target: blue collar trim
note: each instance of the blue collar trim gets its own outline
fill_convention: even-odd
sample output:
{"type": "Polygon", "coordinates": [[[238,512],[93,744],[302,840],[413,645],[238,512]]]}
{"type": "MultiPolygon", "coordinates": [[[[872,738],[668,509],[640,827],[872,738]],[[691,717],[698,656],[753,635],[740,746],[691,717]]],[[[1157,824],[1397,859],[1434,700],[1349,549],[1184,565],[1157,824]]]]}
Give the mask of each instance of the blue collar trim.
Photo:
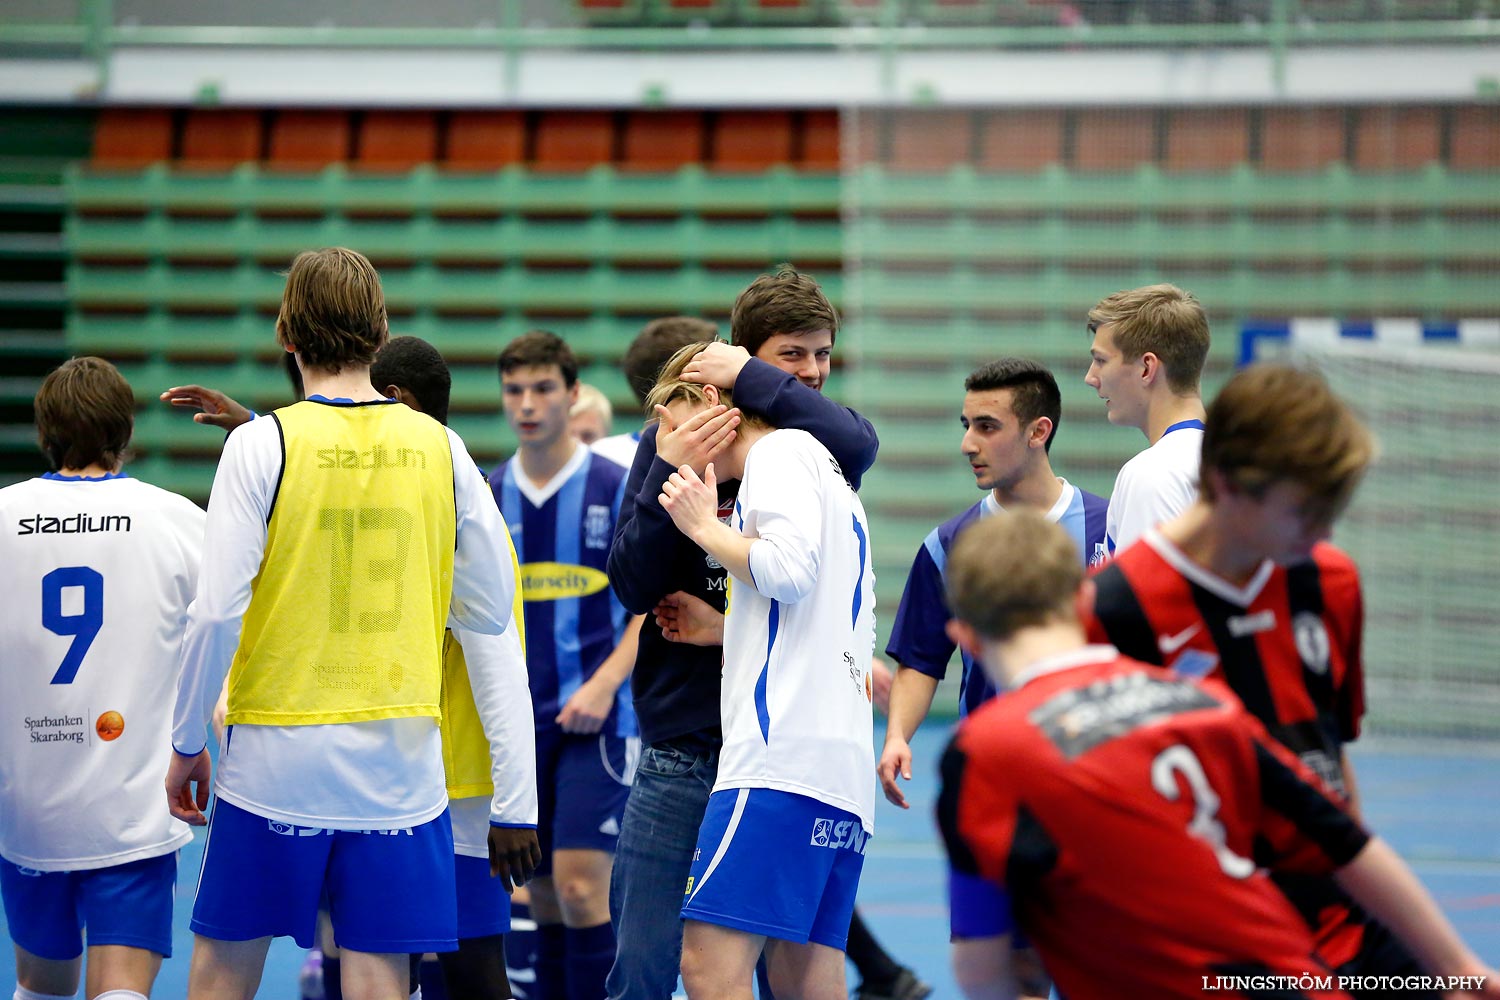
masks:
{"type": "Polygon", "coordinates": [[[54,481],[73,482],[99,482],[116,479],[129,478],[127,474],[123,471],[108,474],[100,477],[76,476],[66,475],[56,472],[45,473],[41,478],[54,481]]]}
{"type": "Polygon", "coordinates": [[[399,401],[389,398],[383,398],[376,400],[361,401],[357,402],[351,398],[343,397],[329,398],[318,393],[305,397],[305,401],[331,405],[352,406],[378,405],[395,403],[399,401]]]}
{"type": "Polygon", "coordinates": [[[1194,418],[1171,424],[1163,433],[1162,437],[1179,430],[1190,429],[1196,429],[1201,430],[1205,429],[1205,424],[1203,420],[1194,418]]]}

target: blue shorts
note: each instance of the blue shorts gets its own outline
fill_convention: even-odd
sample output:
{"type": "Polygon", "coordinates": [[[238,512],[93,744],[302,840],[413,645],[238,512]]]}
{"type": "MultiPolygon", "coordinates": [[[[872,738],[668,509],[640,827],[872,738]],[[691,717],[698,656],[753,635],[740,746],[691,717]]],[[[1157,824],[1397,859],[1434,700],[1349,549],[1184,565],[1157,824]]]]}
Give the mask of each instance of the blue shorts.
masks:
{"type": "Polygon", "coordinates": [[[597,734],[571,734],[551,726],[536,730],[537,787],[539,812],[538,837],[543,857],[536,874],[550,876],[554,849],[590,849],[614,853],[639,752],[639,738],[597,734]]]}
{"type": "Polygon", "coordinates": [[[816,943],[844,951],[868,837],[856,815],[802,795],[772,789],[740,788],[713,792],[700,829],[681,917],[796,943],[816,943]]]}
{"type": "Polygon", "coordinates": [[[948,874],[948,888],[950,911],[950,932],[953,940],[995,937],[1006,934],[1018,935],[1012,915],[1010,896],[1000,886],[981,877],[956,871],[950,867],[948,874]]]}
{"type": "Polygon", "coordinates": [[[456,855],[454,859],[457,902],[457,936],[460,940],[504,934],[509,930],[511,915],[510,895],[506,892],[500,879],[490,876],[488,859],[456,855]]]}
{"type": "Polygon", "coordinates": [[[171,957],[172,915],[176,878],[176,852],[111,867],[76,871],[40,872],[0,859],[0,891],[13,943],[39,958],[60,961],[74,960],[84,952],[83,928],[87,928],[88,945],[118,945],[144,949],[167,957],[171,957]]]}
{"type": "Polygon", "coordinates": [[[326,895],[335,941],[343,949],[379,954],[453,951],[457,946],[454,855],[448,812],[418,827],[384,831],[339,831],[290,825],[267,819],[220,800],[214,804],[190,928],[197,934],[230,941],[290,935],[302,949],[314,946],[318,902],[326,895]]]}

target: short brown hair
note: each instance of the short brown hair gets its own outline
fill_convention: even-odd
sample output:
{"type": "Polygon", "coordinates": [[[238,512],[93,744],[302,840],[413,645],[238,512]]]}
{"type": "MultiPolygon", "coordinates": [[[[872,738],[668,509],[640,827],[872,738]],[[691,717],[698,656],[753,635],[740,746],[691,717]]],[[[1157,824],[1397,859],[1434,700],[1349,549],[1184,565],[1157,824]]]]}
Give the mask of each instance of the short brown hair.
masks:
{"type": "Polygon", "coordinates": [[[72,358],[49,374],[36,394],[34,408],[39,446],[55,469],[82,469],[94,464],[112,469],[121,462],[133,432],[134,397],[130,385],[112,364],[97,357],[72,358]]]}
{"type": "Polygon", "coordinates": [[[1138,358],[1149,352],[1157,356],[1165,366],[1168,387],[1175,393],[1183,394],[1197,391],[1210,345],[1209,324],[1201,304],[1192,294],[1171,284],[1156,284],[1135,289],[1116,292],[1100,301],[1088,314],[1088,328],[1092,334],[1107,324],[1115,344],[1127,359],[1138,358]]]}
{"type": "Polygon", "coordinates": [[[711,341],[717,336],[717,327],[709,321],[694,317],[682,316],[669,316],[650,321],[633,340],[623,356],[621,366],[630,387],[643,406],[664,365],[676,351],[687,344],[711,341]]]}
{"type": "Polygon", "coordinates": [[[276,327],[277,341],[298,351],[304,364],[337,372],[347,365],[369,366],[389,336],[387,314],[379,275],[365,256],[344,247],[305,251],[297,255],[288,272],[276,327]]]}
{"type": "Polygon", "coordinates": [[[556,366],[560,369],[566,387],[570,388],[577,383],[579,366],[576,357],[566,343],[557,334],[544,330],[534,330],[517,337],[503,348],[497,360],[500,377],[518,368],[556,366]]]}
{"type": "Polygon", "coordinates": [[[731,314],[731,342],[755,355],[768,339],[777,334],[801,334],[826,329],[836,337],[839,317],[816,280],[788,265],[783,265],[775,274],[758,276],[736,299],[731,314]]]}
{"type": "Polygon", "coordinates": [[[1217,498],[1209,470],[1217,471],[1235,488],[1259,499],[1277,482],[1292,482],[1307,490],[1309,500],[1329,523],[1344,509],[1376,453],[1376,442],[1371,432],[1319,374],[1287,364],[1266,363],[1249,366],[1232,377],[1207,409],[1202,449],[1202,495],[1210,504],[1217,498]]]}
{"type": "Polygon", "coordinates": [[[959,534],[949,558],[945,575],[947,599],[954,616],[989,639],[1004,640],[1025,627],[1041,625],[1067,616],[1084,577],[1082,556],[1067,531],[1038,512],[1019,510],[978,520],[959,534]]]}

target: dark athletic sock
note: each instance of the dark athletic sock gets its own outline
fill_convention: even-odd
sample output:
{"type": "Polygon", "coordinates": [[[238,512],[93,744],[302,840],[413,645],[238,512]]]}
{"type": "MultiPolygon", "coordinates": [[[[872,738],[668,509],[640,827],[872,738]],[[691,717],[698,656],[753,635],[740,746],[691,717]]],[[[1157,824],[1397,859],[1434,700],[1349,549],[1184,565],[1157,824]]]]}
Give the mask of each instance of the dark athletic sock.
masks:
{"type": "Polygon", "coordinates": [[[418,978],[422,994],[422,1000],[448,1000],[450,993],[446,986],[443,970],[439,960],[421,960],[418,969],[418,978]]]}
{"type": "Polygon", "coordinates": [[[596,926],[584,928],[567,928],[566,933],[567,986],[565,1000],[599,1000],[606,995],[606,979],[615,957],[615,937],[611,924],[607,922],[596,926]]]}
{"type": "MultiPolygon", "coordinates": [[[[461,1000],[508,1000],[512,994],[506,971],[505,935],[495,935],[483,937],[460,939],[458,951],[438,954],[449,996],[461,1000]]],[[[424,979],[424,1000],[432,1000],[427,995],[424,979]]]]}
{"type": "Polygon", "coordinates": [[[322,964],[322,971],[325,1000],[343,1000],[341,981],[341,962],[339,958],[331,958],[325,955],[322,964]]]}
{"type": "Polygon", "coordinates": [[[848,958],[854,963],[860,974],[863,987],[892,987],[902,969],[881,946],[871,934],[856,909],[851,918],[847,948],[848,958]]]}
{"type": "Polygon", "coordinates": [[[534,969],[536,974],[534,997],[538,1000],[568,1000],[566,965],[566,930],[563,924],[539,924],[536,933],[537,950],[534,969]]]}
{"type": "Polygon", "coordinates": [[[537,1000],[538,994],[535,985],[535,970],[537,943],[537,928],[527,904],[512,902],[510,931],[505,935],[505,962],[511,990],[514,996],[528,1000],[537,1000]]]}

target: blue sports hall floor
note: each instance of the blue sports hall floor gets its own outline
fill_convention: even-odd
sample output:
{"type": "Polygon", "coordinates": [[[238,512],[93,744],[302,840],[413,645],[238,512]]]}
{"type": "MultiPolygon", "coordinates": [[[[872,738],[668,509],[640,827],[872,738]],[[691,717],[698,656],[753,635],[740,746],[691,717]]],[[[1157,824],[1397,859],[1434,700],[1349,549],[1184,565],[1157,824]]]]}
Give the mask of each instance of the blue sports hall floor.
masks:
{"type": "MultiPolygon", "coordinates": [[[[1372,741],[1352,751],[1367,821],[1405,856],[1473,947],[1491,964],[1500,964],[1500,747],[1483,744],[1414,744],[1372,741]]],[[[915,747],[917,779],[908,788],[911,811],[898,810],[881,799],[860,893],[860,907],[877,937],[904,963],[911,966],[936,987],[935,996],[943,1000],[959,996],[947,969],[947,944],[942,855],[931,821],[937,757],[946,738],[946,726],[934,723],[919,734],[915,747]]],[[[185,996],[191,937],[187,925],[203,840],[200,830],[193,843],[182,851],[175,922],[174,957],[164,963],[153,996],[171,999],[185,996]]],[[[268,1000],[294,1000],[303,953],[287,938],[274,943],[258,997],[268,1000]]],[[[12,950],[0,951],[0,992],[10,992],[15,981],[12,950]]]]}

